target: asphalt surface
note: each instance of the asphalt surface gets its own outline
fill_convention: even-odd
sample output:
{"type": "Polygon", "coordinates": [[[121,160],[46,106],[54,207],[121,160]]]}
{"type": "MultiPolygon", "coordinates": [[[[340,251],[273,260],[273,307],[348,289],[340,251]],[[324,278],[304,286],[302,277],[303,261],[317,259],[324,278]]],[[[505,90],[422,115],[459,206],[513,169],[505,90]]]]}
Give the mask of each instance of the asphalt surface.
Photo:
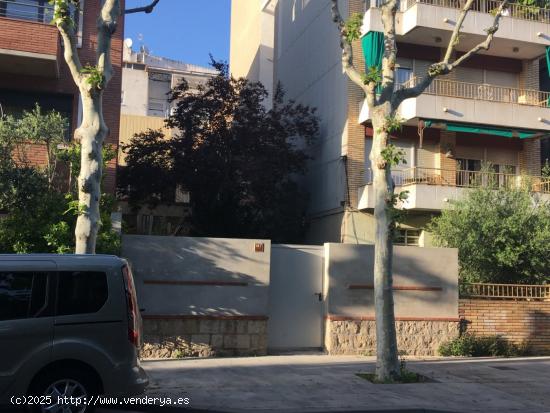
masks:
{"type": "MultiPolygon", "coordinates": [[[[374,384],[356,375],[374,371],[374,359],[370,357],[313,355],[312,354],[239,358],[197,359],[148,361],[143,363],[151,382],[145,396],[168,399],[189,398],[189,406],[119,406],[115,409],[98,409],[96,413],[176,413],[277,412],[344,413],[374,412],[395,413],[550,413],[550,358],[486,359],[435,359],[409,360],[406,368],[430,378],[431,382],[406,384],[374,384]]],[[[13,413],[21,411],[9,407],[0,411],[13,413]]]]}

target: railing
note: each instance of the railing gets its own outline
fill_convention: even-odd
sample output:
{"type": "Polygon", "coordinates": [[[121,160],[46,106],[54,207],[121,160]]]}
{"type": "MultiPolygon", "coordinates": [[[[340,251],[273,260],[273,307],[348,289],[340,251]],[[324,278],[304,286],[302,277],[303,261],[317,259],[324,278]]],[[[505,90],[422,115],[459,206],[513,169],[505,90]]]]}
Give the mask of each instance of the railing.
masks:
{"type": "MultiPolygon", "coordinates": [[[[502,188],[517,188],[526,186],[535,192],[550,194],[550,179],[534,176],[523,176],[514,174],[480,171],[459,170],[416,167],[411,168],[392,170],[392,177],[396,186],[404,187],[409,185],[422,184],[471,188],[482,187],[495,189],[502,188]]],[[[372,172],[369,168],[367,172],[367,184],[372,183],[372,172]]]]}
{"type": "MultiPolygon", "coordinates": [[[[524,20],[547,23],[550,23],[550,9],[542,8],[534,6],[530,6],[513,3],[509,3],[507,7],[503,12],[503,17],[510,17],[524,20]]],[[[465,3],[463,0],[403,0],[401,3],[401,11],[404,11],[418,3],[456,9],[462,9],[465,3]]],[[[471,11],[493,14],[498,10],[501,2],[494,0],[476,0],[472,6],[471,11]]]]}
{"type": "MultiPolygon", "coordinates": [[[[434,79],[428,87],[423,93],[433,95],[497,102],[518,104],[542,107],[548,107],[550,95],[550,92],[546,92],[534,90],[514,88],[485,84],[462,82],[452,80],[440,79],[434,79]]],[[[412,77],[411,79],[397,86],[397,88],[403,88],[412,87],[416,85],[421,81],[421,77],[412,77]]]]}
{"type": "Polygon", "coordinates": [[[54,10],[53,6],[48,3],[48,0],[0,0],[0,17],[4,17],[31,21],[49,24],[52,20],[54,10]]]}
{"type": "Polygon", "coordinates": [[[543,300],[550,300],[550,285],[530,285],[508,284],[469,283],[469,284],[460,284],[460,293],[461,297],[476,298],[496,298],[513,299],[530,300],[534,299],[543,300]]]}

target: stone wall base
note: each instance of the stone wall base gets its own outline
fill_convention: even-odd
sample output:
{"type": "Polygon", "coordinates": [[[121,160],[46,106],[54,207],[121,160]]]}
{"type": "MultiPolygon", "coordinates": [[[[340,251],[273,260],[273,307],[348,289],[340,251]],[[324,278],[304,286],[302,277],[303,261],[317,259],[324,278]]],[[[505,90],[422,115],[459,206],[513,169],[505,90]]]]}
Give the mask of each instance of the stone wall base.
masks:
{"type": "Polygon", "coordinates": [[[267,354],[267,319],[252,319],[240,318],[236,319],[192,318],[186,317],[184,318],[151,318],[143,320],[144,334],[143,344],[140,354],[140,358],[171,358],[194,357],[232,356],[254,356],[267,354]]]}
{"type": "MultiPolygon", "coordinates": [[[[451,340],[459,335],[460,325],[458,321],[396,321],[397,341],[399,352],[404,355],[425,356],[437,355],[439,346],[444,342],[451,340]]],[[[376,333],[374,320],[335,320],[327,319],[325,327],[325,345],[328,353],[332,355],[376,355],[376,333]]]]}

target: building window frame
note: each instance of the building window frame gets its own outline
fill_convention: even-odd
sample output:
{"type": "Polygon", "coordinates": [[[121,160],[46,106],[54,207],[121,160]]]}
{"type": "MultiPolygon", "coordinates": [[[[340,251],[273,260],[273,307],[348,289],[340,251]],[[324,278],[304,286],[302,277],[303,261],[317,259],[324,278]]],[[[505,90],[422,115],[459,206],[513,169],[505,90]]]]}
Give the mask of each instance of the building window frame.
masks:
{"type": "Polygon", "coordinates": [[[422,230],[413,228],[397,228],[397,231],[394,243],[395,245],[408,246],[413,246],[420,247],[421,243],[420,241],[422,234],[422,230]]]}

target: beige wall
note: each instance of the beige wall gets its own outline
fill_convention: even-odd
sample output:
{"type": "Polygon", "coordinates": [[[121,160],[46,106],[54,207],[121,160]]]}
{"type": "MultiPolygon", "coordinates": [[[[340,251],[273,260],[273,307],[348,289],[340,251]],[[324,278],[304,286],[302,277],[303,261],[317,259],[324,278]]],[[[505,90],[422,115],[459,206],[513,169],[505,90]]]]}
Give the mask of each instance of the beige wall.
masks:
{"type": "Polygon", "coordinates": [[[168,137],[171,132],[164,127],[165,118],[155,117],[130,115],[122,114],[120,122],[120,141],[119,139],[120,148],[118,158],[118,163],[121,167],[126,165],[124,153],[122,151],[122,145],[129,144],[133,136],[138,133],[147,131],[149,129],[163,129],[168,137]]]}
{"type": "MultiPolygon", "coordinates": [[[[437,318],[458,318],[458,249],[436,248],[423,248],[395,246],[393,272],[394,288],[403,287],[415,288],[407,290],[396,290],[394,296],[396,317],[437,318]]],[[[327,291],[327,316],[357,318],[374,316],[374,297],[372,288],[367,288],[374,284],[373,276],[374,246],[368,245],[332,244],[325,244],[325,287],[327,291]]]]}
{"type": "Polygon", "coordinates": [[[258,49],[260,45],[261,17],[261,2],[258,0],[231,0],[231,21],[230,44],[230,71],[236,77],[248,77],[252,80],[258,80],[258,72],[259,66],[256,61],[258,49]]]}
{"type": "MultiPolygon", "coordinates": [[[[274,81],[273,76],[274,31],[275,17],[274,12],[278,0],[232,0],[231,5],[230,59],[230,73],[236,77],[245,77],[251,81],[260,82],[264,85],[271,95],[273,90],[274,81]]],[[[266,104],[269,108],[271,100],[269,98],[266,104]]]]}

